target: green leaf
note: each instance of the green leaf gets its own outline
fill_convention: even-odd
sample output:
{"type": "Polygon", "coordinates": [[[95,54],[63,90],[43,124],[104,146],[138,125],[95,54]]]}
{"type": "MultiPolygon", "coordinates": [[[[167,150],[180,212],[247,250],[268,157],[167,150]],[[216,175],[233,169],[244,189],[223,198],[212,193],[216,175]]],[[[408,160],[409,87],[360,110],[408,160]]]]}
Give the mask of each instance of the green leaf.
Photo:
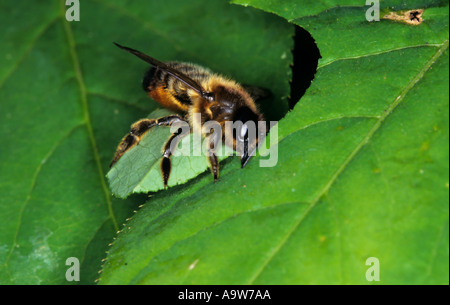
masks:
{"type": "Polygon", "coordinates": [[[302,2],[296,1],[267,1],[247,0],[233,2],[251,5],[280,15],[310,31],[323,55],[313,84],[296,106],[278,125],[278,160],[277,166],[270,168],[259,167],[260,158],[254,158],[243,171],[235,159],[223,165],[220,183],[212,183],[209,175],[203,175],[185,185],[155,195],[125,226],[110,250],[100,281],[104,284],[124,283],[137,284],[369,284],[366,278],[367,258],[374,257],[380,261],[381,284],[448,284],[449,202],[449,129],[448,112],[449,101],[448,1],[384,1],[382,9],[412,9],[425,8],[422,25],[413,26],[388,20],[368,23],[365,18],[366,7],[355,1],[302,2]]]}
{"type": "MultiPolygon", "coordinates": [[[[280,105],[271,115],[279,118],[287,109],[288,80],[293,28],[278,17],[257,10],[234,6],[223,0],[160,1],[81,1],[80,22],[69,22],[65,19],[66,7],[64,0],[44,1],[43,3],[0,1],[0,27],[3,40],[0,46],[0,136],[2,143],[0,150],[0,213],[4,222],[0,233],[0,284],[66,284],[66,258],[77,257],[81,264],[81,283],[94,283],[107,249],[120,226],[147,197],[135,196],[125,201],[112,197],[105,178],[115,147],[134,121],[144,117],[158,106],[142,90],[140,81],[148,66],[112,45],[114,41],[142,50],[161,60],[192,61],[249,84],[273,88],[276,102],[280,105]],[[212,15],[204,12],[221,12],[212,15]]],[[[270,102],[266,107],[275,108],[270,102]]]]}

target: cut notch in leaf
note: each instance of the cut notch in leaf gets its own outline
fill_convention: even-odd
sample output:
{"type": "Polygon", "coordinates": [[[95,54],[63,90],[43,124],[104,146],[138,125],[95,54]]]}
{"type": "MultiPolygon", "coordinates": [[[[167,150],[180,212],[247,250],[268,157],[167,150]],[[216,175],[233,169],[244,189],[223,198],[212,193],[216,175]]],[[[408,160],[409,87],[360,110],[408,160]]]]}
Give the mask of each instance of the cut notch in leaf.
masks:
{"type": "MultiPolygon", "coordinates": [[[[221,0],[161,1],[85,1],[81,7],[81,21],[69,23],[65,18],[66,7],[63,1],[47,1],[43,3],[12,3],[0,0],[1,27],[6,36],[0,48],[0,137],[5,142],[0,151],[1,159],[0,212],[4,219],[3,227],[0,231],[0,283],[5,284],[68,284],[64,276],[67,269],[64,261],[69,257],[78,256],[81,266],[81,283],[93,284],[109,241],[115,236],[118,227],[147,196],[141,196],[120,200],[111,196],[104,177],[115,148],[121,138],[128,130],[131,123],[153,111],[156,105],[147,98],[140,85],[140,81],[147,67],[116,50],[110,43],[118,40],[151,52],[156,57],[163,60],[193,61],[242,81],[264,87],[274,86],[278,101],[285,94],[289,84],[284,81],[291,59],[289,52],[282,60],[283,51],[291,47],[292,26],[287,25],[279,18],[254,9],[246,10],[221,0]],[[261,41],[272,41],[271,49],[261,48],[261,41]],[[221,14],[204,14],[216,10],[221,14]]],[[[282,112],[288,109],[285,98],[282,112]]]]}
{"type": "MultiPolygon", "coordinates": [[[[262,169],[256,166],[240,172],[228,171],[221,184],[212,186],[201,180],[194,186],[182,187],[172,194],[160,193],[136,215],[114,244],[104,268],[101,283],[115,283],[120,280],[129,283],[153,284],[157,283],[180,284],[240,283],[273,284],[366,284],[367,258],[378,257],[383,267],[382,284],[448,283],[448,256],[448,13],[448,7],[435,4],[427,18],[431,28],[413,27],[390,23],[361,23],[365,12],[358,8],[339,8],[340,15],[347,23],[334,22],[337,31],[330,31],[330,20],[334,20],[336,10],[332,7],[318,16],[299,17],[296,22],[308,25],[320,47],[325,47],[326,51],[314,83],[305,96],[280,123],[280,163],[276,168],[262,169]],[[425,39],[434,42],[425,45],[425,39]],[[392,39],[383,40],[389,34],[392,39]],[[349,28],[349,32],[338,30],[349,28]]],[[[271,11],[277,4],[254,0],[254,4],[271,11]]],[[[289,1],[277,8],[281,8],[297,2],[289,1]]]]}

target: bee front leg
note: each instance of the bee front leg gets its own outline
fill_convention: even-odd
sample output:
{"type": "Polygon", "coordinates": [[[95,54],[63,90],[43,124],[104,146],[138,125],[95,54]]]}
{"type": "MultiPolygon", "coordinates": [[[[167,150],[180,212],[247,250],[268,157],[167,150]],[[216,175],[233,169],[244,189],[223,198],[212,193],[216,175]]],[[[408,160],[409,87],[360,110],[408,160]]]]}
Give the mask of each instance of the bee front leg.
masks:
{"type": "Polygon", "coordinates": [[[158,126],[170,126],[176,122],[188,122],[180,116],[176,115],[170,115],[157,119],[143,119],[138,121],[132,125],[130,131],[121,141],[117,148],[114,156],[110,166],[111,167],[122,157],[124,153],[139,143],[143,135],[153,127],[158,126]]]}
{"type": "Polygon", "coordinates": [[[164,149],[163,157],[161,161],[161,171],[163,179],[164,187],[167,188],[168,186],[168,182],[170,175],[172,167],[171,164],[171,156],[172,156],[175,149],[178,145],[181,140],[187,135],[190,133],[183,133],[183,131],[181,127],[177,132],[173,133],[169,140],[166,143],[164,149]]]}
{"type": "Polygon", "coordinates": [[[213,174],[215,183],[217,180],[218,182],[219,168],[218,159],[214,152],[210,151],[208,160],[209,160],[211,170],[213,174]]]}

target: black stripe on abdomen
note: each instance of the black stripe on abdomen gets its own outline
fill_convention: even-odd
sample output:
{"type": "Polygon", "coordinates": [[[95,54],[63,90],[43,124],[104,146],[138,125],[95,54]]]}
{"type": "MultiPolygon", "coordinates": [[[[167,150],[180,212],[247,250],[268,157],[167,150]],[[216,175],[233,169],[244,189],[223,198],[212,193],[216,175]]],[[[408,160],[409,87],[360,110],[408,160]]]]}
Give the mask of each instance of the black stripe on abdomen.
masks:
{"type": "Polygon", "coordinates": [[[182,104],[187,105],[192,105],[190,97],[186,94],[188,93],[181,93],[179,94],[173,94],[174,98],[182,104]]]}

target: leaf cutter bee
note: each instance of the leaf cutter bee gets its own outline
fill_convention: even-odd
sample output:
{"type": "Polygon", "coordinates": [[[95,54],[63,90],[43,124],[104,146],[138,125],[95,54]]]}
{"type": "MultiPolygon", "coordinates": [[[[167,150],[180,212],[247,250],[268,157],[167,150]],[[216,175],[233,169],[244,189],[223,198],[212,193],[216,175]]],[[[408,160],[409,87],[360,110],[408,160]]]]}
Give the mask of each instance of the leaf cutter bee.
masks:
{"type": "MultiPolygon", "coordinates": [[[[142,119],[133,124],[129,133],[123,138],[118,146],[110,166],[112,167],[122,156],[126,151],[138,144],[143,135],[155,126],[172,126],[175,122],[187,122],[192,130],[201,130],[204,123],[210,121],[217,121],[222,127],[222,139],[209,139],[211,141],[222,141],[228,146],[241,153],[241,167],[245,166],[256,149],[258,142],[266,135],[261,133],[252,138],[248,136],[247,123],[251,120],[257,127],[259,121],[264,121],[263,115],[259,111],[255,103],[256,100],[268,97],[271,93],[266,90],[256,87],[241,85],[234,81],[212,72],[208,69],[191,63],[173,62],[164,63],[136,50],[114,43],[118,47],[138,57],[152,66],[144,76],[142,84],[148,95],[164,107],[174,111],[179,114],[171,115],[157,119],[142,119]],[[240,130],[230,133],[224,127],[226,121],[233,122],[241,121],[240,130]]],[[[165,145],[162,153],[161,168],[164,186],[167,187],[171,169],[171,157],[173,153],[170,148],[173,141],[179,138],[180,130],[171,136],[165,145]]],[[[218,180],[219,172],[218,158],[214,149],[215,145],[209,145],[208,150],[208,159],[215,182],[218,180]]],[[[208,139],[211,134],[202,132],[202,136],[208,139]]]]}

